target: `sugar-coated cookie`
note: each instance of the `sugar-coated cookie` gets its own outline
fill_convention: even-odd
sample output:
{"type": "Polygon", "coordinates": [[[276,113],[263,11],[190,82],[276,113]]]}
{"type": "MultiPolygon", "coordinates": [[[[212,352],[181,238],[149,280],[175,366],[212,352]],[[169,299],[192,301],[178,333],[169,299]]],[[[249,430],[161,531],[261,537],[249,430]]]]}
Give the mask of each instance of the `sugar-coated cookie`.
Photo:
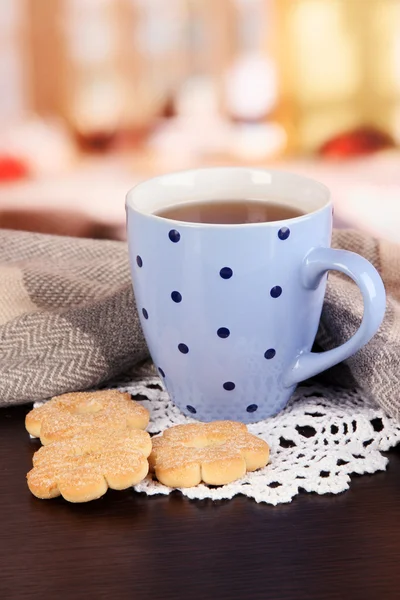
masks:
{"type": "Polygon", "coordinates": [[[243,424],[231,421],[219,421],[211,423],[179,425],[166,430],[161,436],[152,439],[153,447],[149,460],[150,466],[154,471],[158,480],[169,487],[194,487],[202,481],[211,485],[220,485],[229,483],[245,475],[246,471],[253,471],[267,465],[269,457],[269,447],[266,442],[248,432],[247,427],[243,424]]]}
{"type": "Polygon", "coordinates": [[[55,397],[40,407],[34,409],[27,414],[25,422],[26,428],[31,435],[39,437],[43,445],[59,440],[71,438],[83,430],[91,431],[101,428],[120,431],[128,429],[145,429],[149,421],[149,412],[137,402],[133,401],[128,393],[124,393],[117,390],[105,390],[90,392],[74,392],[55,397]]]}
{"type": "Polygon", "coordinates": [[[151,438],[147,432],[135,429],[122,433],[117,431],[102,429],[91,435],[87,430],[72,438],[43,446],[33,456],[33,468],[27,475],[28,487],[35,496],[42,499],[50,499],[61,495],[70,502],[86,502],[100,497],[105,494],[108,488],[118,490],[125,489],[140,482],[147,475],[149,466],[147,458],[151,450],[151,438]]]}

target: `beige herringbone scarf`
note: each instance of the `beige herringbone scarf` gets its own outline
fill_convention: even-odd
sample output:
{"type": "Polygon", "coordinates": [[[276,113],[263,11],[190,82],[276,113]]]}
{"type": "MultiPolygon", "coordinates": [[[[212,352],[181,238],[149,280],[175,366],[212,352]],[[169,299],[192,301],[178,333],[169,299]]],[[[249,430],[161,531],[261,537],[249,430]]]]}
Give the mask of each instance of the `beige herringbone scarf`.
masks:
{"type": "MultiPolygon", "coordinates": [[[[0,405],[14,404],[38,400],[69,391],[87,389],[122,374],[147,357],[148,353],[140,327],[130,282],[127,248],[125,243],[65,238],[0,230],[0,405]]],[[[334,236],[334,245],[360,253],[373,263],[384,279],[388,294],[388,308],[384,323],[376,337],[344,365],[336,366],[324,378],[335,385],[361,386],[390,414],[400,417],[400,248],[351,231],[337,231],[334,236]]],[[[341,343],[355,331],[362,315],[362,304],[359,292],[353,283],[333,273],[329,280],[327,295],[317,342],[322,349],[328,349],[341,343]]]]}

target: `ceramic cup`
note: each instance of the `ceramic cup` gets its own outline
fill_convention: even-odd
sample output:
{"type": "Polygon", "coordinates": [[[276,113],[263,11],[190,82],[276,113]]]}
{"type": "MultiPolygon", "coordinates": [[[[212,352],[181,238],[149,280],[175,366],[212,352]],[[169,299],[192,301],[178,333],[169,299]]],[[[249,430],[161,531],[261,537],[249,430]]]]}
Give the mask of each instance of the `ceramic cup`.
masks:
{"type": "Polygon", "coordinates": [[[173,401],[183,413],[202,421],[229,419],[250,423],[274,415],[285,406],[298,383],[348,358],[369,341],[381,323],[385,308],[385,293],[382,281],[374,267],[361,256],[346,251],[331,249],[332,207],[329,190],[322,184],[294,174],[277,171],[246,168],[211,168],[168,174],[139,184],[127,194],[127,222],[130,259],[134,291],[143,329],[152,358],[173,401]],[[325,292],[327,273],[330,269],[342,272],[353,279],[360,288],[364,301],[364,317],[356,334],[339,347],[322,353],[311,352],[319,323],[325,292]],[[181,203],[248,199],[265,200],[269,198],[299,209],[306,214],[289,220],[248,224],[202,224],[176,221],[156,216],[155,212],[181,203]]]}

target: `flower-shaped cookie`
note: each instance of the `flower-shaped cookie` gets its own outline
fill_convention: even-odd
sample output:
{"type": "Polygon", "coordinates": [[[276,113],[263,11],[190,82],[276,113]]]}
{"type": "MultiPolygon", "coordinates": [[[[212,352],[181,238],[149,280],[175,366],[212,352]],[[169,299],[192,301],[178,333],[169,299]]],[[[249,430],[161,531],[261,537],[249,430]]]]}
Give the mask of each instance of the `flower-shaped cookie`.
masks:
{"type": "Polygon", "coordinates": [[[202,481],[211,485],[220,485],[229,483],[241,477],[248,471],[253,471],[266,465],[269,458],[269,448],[266,442],[248,432],[247,427],[243,424],[231,421],[221,421],[205,424],[197,424],[179,425],[166,430],[161,436],[152,439],[153,449],[149,459],[150,465],[160,482],[170,487],[194,487],[202,481]]]}
{"type": "Polygon", "coordinates": [[[55,397],[42,406],[34,409],[27,414],[25,424],[28,431],[32,436],[39,437],[43,445],[56,441],[70,438],[82,431],[92,431],[103,428],[120,431],[134,429],[145,429],[149,421],[149,412],[137,402],[133,401],[128,393],[123,393],[116,390],[106,390],[90,392],[74,392],[55,397]]]}
{"type": "Polygon", "coordinates": [[[108,488],[119,490],[127,488],[140,482],[147,475],[149,466],[147,458],[151,450],[151,439],[147,432],[140,430],[131,430],[123,433],[104,429],[90,435],[86,430],[73,438],[43,446],[33,456],[33,468],[27,475],[28,488],[37,498],[48,499],[61,495],[70,502],[84,502],[99,498],[104,495],[108,488]]]}

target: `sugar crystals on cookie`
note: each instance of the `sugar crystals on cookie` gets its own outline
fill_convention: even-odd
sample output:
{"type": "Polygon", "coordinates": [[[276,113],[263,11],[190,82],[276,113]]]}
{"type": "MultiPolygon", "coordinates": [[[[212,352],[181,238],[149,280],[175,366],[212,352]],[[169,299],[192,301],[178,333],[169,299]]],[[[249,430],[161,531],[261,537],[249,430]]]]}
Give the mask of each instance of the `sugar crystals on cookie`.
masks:
{"type": "Polygon", "coordinates": [[[25,424],[29,433],[35,437],[39,437],[43,445],[59,440],[71,438],[82,430],[91,431],[104,428],[111,430],[120,431],[134,429],[145,429],[149,422],[149,412],[140,404],[131,399],[130,394],[121,392],[117,390],[103,390],[91,392],[74,392],[55,397],[40,407],[34,409],[27,414],[25,424]]]}
{"type": "Polygon", "coordinates": [[[42,499],[50,499],[61,495],[70,502],[85,502],[96,499],[105,494],[108,488],[121,490],[137,484],[147,475],[149,466],[147,458],[151,450],[151,439],[147,432],[136,429],[123,433],[118,431],[102,429],[92,434],[85,430],[71,439],[56,442],[40,448],[33,456],[33,468],[27,475],[28,487],[35,496],[42,499]]]}
{"type": "Polygon", "coordinates": [[[201,481],[211,485],[220,485],[227,484],[245,475],[246,471],[254,471],[266,465],[269,459],[269,446],[265,441],[249,433],[246,426],[241,423],[230,421],[218,421],[213,423],[179,425],[166,430],[161,436],[152,439],[153,449],[149,458],[150,465],[160,482],[170,487],[190,487],[198,485],[201,481]]]}

